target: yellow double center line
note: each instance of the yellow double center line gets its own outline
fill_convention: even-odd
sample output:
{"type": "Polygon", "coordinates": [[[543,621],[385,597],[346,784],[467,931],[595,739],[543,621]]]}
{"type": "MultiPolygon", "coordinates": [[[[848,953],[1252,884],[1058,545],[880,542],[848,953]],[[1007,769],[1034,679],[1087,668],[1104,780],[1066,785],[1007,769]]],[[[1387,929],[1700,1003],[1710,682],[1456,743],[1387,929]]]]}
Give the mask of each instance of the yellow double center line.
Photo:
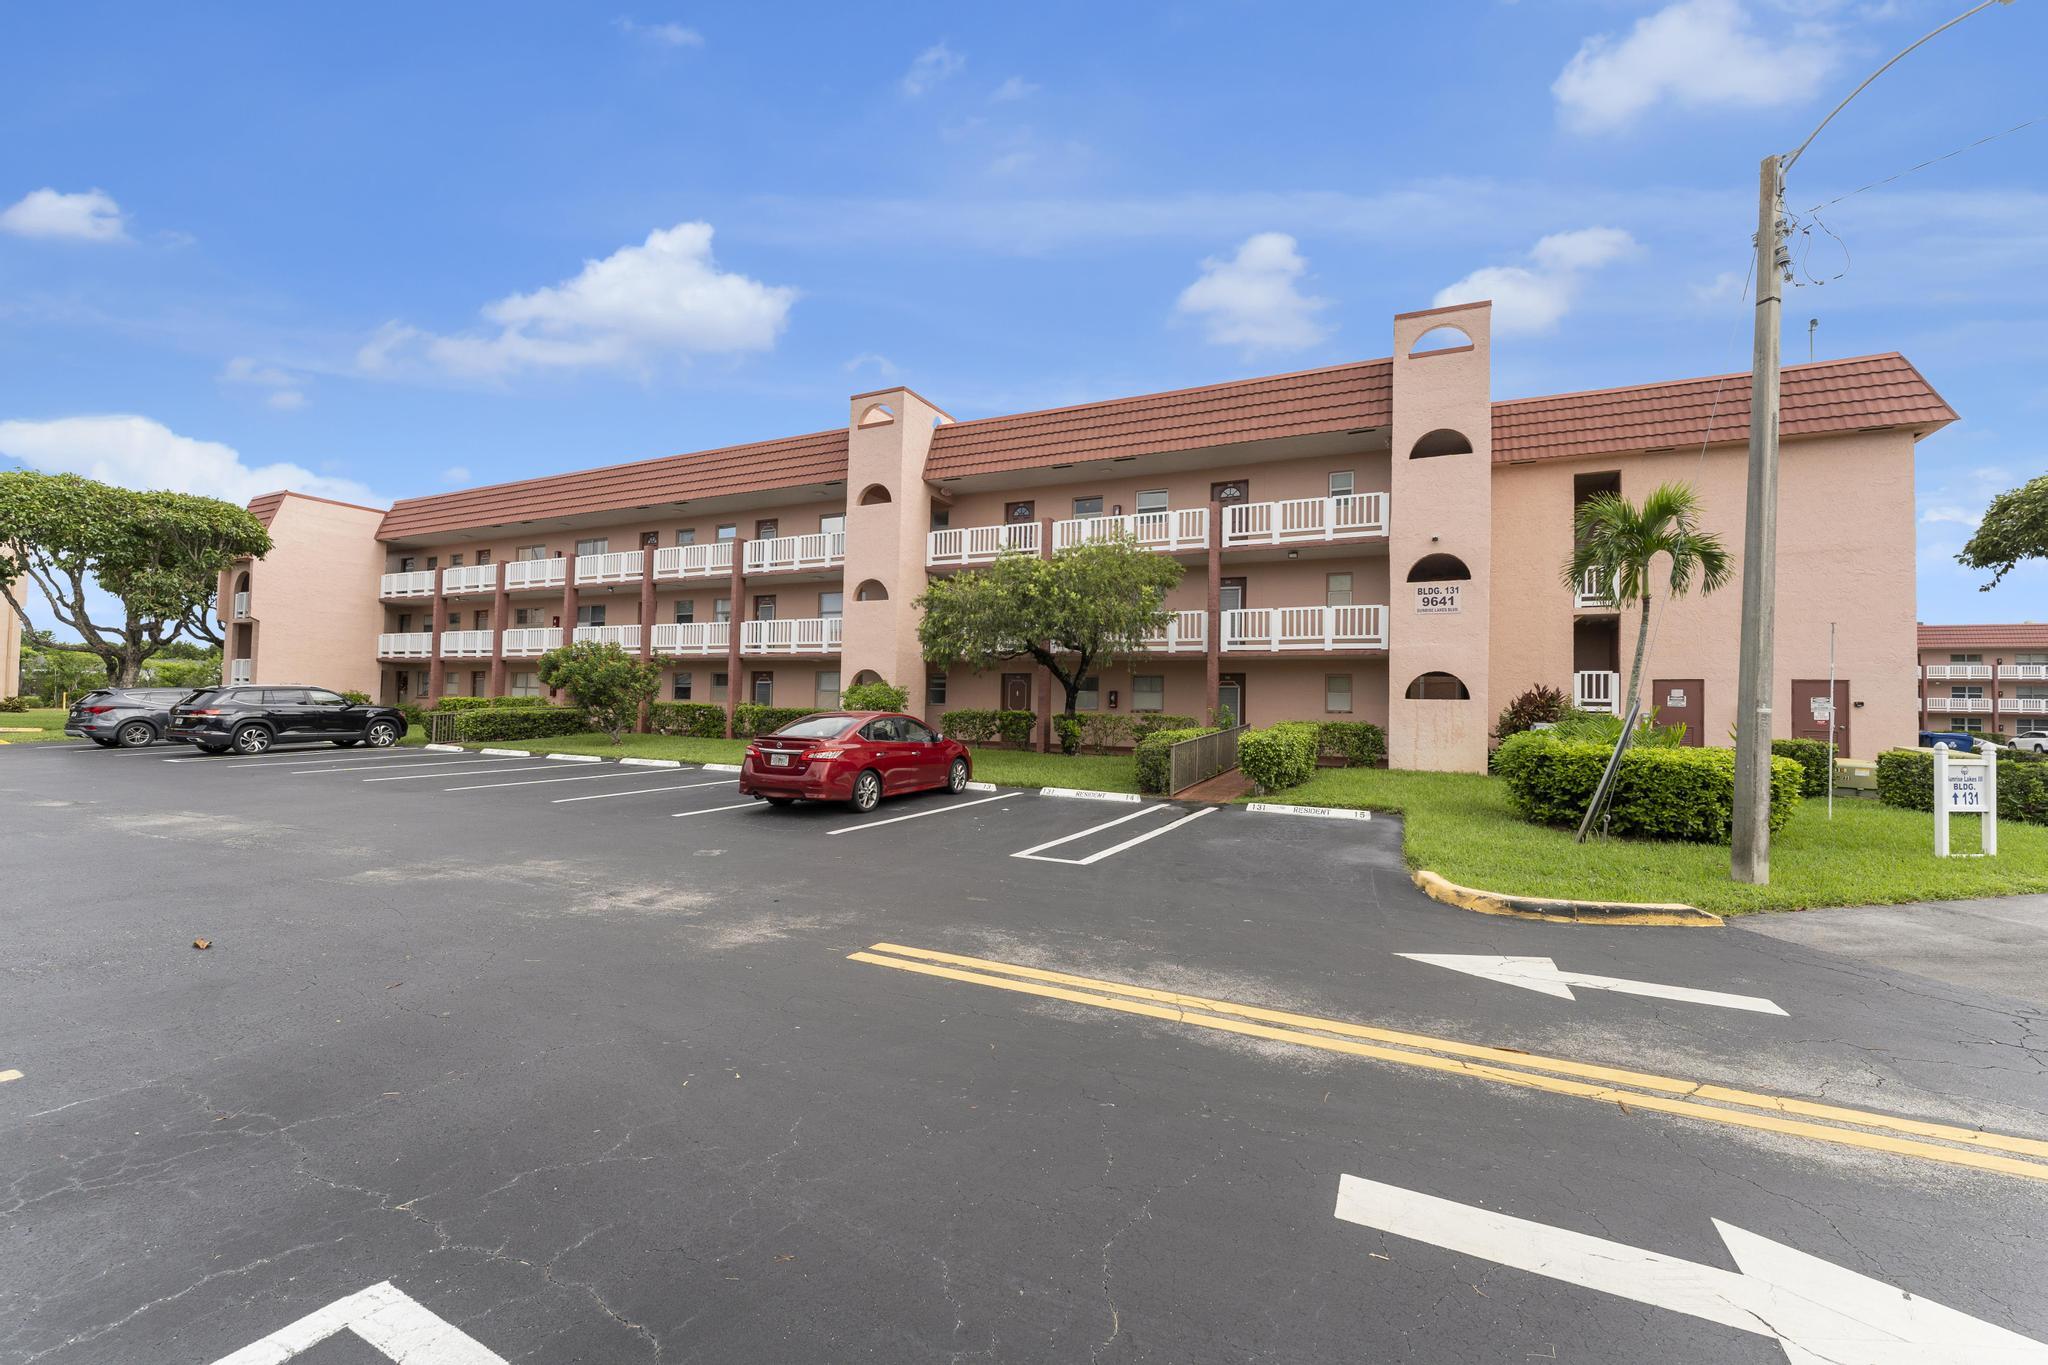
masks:
{"type": "Polygon", "coordinates": [[[1739,1127],[2048,1182],[2048,1142],[1769,1094],[1382,1028],[892,943],[879,943],[849,956],[853,961],[1204,1028],[1477,1079],[1739,1127]]]}

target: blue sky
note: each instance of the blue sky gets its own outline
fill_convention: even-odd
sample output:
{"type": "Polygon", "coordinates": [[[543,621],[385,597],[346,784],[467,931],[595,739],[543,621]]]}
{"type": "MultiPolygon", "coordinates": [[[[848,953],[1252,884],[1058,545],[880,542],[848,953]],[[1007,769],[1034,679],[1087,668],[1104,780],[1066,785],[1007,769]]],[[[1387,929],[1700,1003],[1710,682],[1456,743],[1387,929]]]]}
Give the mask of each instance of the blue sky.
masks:
{"type": "MultiPolygon", "coordinates": [[[[1391,314],[1475,291],[1496,297],[1495,393],[1507,397],[1747,368],[1749,309],[1742,297],[1759,156],[1795,143],[1864,72],[1963,4],[1744,0],[1459,0],[1437,4],[656,5],[7,6],[0,27],[0,459],[235,497],[277,486],[375,500],[834,426],[850,393],[902,380],[963,418],[1386,355],[1391,314]]],[[[2048,123],[1831,205],[1787,312],[1786,357],[1827,356],[1903,350],[1965,416],[1919,449],[1919,614],[1934,621],[2048,619],[2048,566],[2029,566],[1990,594],[1951,560],[1989,495],[2048,468],[2048,123]]],[[[2048,111],[2038,80],[2048,4],[2020,0],[1941,36],[1855,102],[1793,173],[1790,206],[1803,210],[2048,111]]]]}

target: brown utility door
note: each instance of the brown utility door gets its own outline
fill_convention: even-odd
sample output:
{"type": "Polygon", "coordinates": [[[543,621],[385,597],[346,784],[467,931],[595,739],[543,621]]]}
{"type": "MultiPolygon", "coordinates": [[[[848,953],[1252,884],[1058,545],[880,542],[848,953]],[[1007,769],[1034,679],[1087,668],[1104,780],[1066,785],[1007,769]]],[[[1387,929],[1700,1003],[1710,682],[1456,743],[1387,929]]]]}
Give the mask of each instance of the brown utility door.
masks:
{"type": "MultiPolygon", "coordinates": [[[[1791,704],[1790,733],[1793,738],[1816,740],[1825,743],[1830,736],[1825,704],[1828,698],[1827,680],[1796,680],[1791,681],[1791,704]],[[1823,703],[1817,709],[1815,702],[1823,703]]],[[[1851,708],[1849,679],[1838,679],[1834,686],[1834,739],[1838,756],[1851,757],[1850,728],[1851,708]]]]}
{"type": "Polygon", "coordinates": [[[1031,706],[1031,674],[1005,673],[1002,677],[1002,708],[1008,710],[1029,710],[1031,706]]]}
{"type": "Polygon", "coordinates": [[[1704,680],[1696,679],[1657,679],[1652,682],[1647,704],[1655,710],[1656,723],[1665,726],[1682,722],[1686,727],[1683,743],[1688,746],[1699,747],[1704,745],[1704,680]]]}

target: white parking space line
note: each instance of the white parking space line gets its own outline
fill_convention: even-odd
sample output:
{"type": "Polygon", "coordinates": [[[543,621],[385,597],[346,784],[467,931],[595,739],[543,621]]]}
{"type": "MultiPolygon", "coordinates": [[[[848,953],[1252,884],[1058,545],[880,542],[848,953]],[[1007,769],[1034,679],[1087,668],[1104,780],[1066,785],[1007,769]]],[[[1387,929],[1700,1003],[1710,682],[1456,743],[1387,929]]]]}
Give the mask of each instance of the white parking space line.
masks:
{"type": "MultiPolygon", "coordinates": [[[[1043,856],[1039,850],[1072,841],[1082,835],[1074,835],[1013,854],[1012,857],[1082,866],[1088,866],[1174,830],[1216,812],[1217,807],[1204,807],[1181,817],[1166,825],[1155,828],[1107,848],[1077,859],[1043,856]]],[[[1105,825],[1081,833],[1088,834],[1109,826],[1105,825]]],[[[1141,815],[1169,807],[1154,807],[1141,815]]],[[[1112,825],[1122,821],[1111,821],[1112,825]]],[[[1122,818],[1130,819],[1136,815],[1122,818]]]]}
{"type": "Polygon", "coordinates": [[[572,776],[535,779],[522,779],[506,782],[495,782],[457,786],[443,789],[448,792],[461,792],[494,788],[517,787],[565,782],[614,779],[629,777],[640,777],[640,773],[630,770],[619,770],[599,773],[585,773],[572,776]]]}
{"type": "MultiPolygon", "coordinates": [[[[1085,829],[1044,842],[1013,854],[1014,857],[1029,858],[1047,849],[1052,848],[1081,839],[1087,836],[1142,817],[1171,809],[1164,805],[1151,805],[1144,808],[1085,829]]],[[[1068,861],[1063,859],[1053,859],[1050,861],[1068,861]]]]}
{"type": "Polygon", "coordinates": [[[507,1365],[502,1358],[386,1281],[346,1297],[214,1362],[218,1365],[282,1365],[338,1333],[351,1332],[385,1358],[401,1365],[507,1365]]]}
{"type": "Polygon", "coordinates": [[[260,755],[215,755],[166,758],[161,761],[176,763],[199,763],[218,764],[224,767],[240,767],[271,762],[318,762],[332,760],[360,760],[368,758],[419,758],[423,752],[418,749],[373,751],[366,753],[337,753],[310,743],[292,747],[277,747],[260,755]]]}
{"type": "Polygon", "coordinates": [[[683,818],[688,816],[709,814],[746,808],[757,807],[761,809],[771,809],[764,803],[750,799],[746,802],[691,811],[678,812],[674,813],[672,818],[683,818]]]}
{"type": "Polygon", "coordinates": [[[566,798],[556,798],[550,803],[559,804],[663,792],[687,790],[699,788],[735,785],[737,778],[718,781],[635,789],[626,791],[597,793],[566,798]]]}
{"type": "Polygon", "coordinates": [[[929,810],[845,827],[829,831],[833,836],[866,831],[901,822],[954,812],[997,801],[1007,800],[1022,793],[1013,792],[963,803],[955,803],[929,810]]]}
{"type": "Polygon", "coordinates": [[[381,782],[428,779],[451,775],[465,775],[471,772],[512,772],[545,770],[560,771],[554,764],[525,765],[505,765],[502,761],[487,767],[467,769],[432,765],[433,770],[397,776],[362,777],[363,782],[381,782]]]}
{"type": "MultiPolygon", "coordinates": [[[[379,760],[365,758],[325,764],[320,766],[290,769],[293,774],[309,774],[359,771],[380,766],[379,760]]],[[[382,766],[433,768],[444,768],[463,764],[475,760],[451,759],[439,756],[429,756],[394,765],[385,762],[382,766]]]]}

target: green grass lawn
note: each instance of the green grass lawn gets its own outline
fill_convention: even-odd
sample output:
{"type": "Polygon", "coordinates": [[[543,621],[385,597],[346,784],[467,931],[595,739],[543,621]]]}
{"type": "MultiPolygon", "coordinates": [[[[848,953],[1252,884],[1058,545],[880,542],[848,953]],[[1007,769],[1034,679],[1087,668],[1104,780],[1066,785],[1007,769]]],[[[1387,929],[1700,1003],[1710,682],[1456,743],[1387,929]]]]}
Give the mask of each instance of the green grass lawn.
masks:
{"type": "MultiPolygon", "coordinates": [[[[1625,901],[1680,902],[1723,913],[1847,904],[1869,904],[2048,891],[2048,827],[2002,822],[1999,857],[1934,859],[1931,814],[1894,809],[1867,799],[1837,800],[1831,823],[1823,800],[1807,800],[1772,841],[1772,881],[1754,888],[1730,881],[1728,846],[1614,839],[1575,844],[1571,832],[1528,824],[1514,815],[1497,780],[1479,775],[1356,769],[1322,770],[1301,787],[1264,799],[1294,804],[1401,811],[1407,860],[1459,884],[1511,894],[1625,901]]],[[[1953,847],[1966,851],[1978,846],[1975,817],[1957,817],[1952,826],[1953,847]]]]}
{"type": "Polygon", "coordinates": [[[22,713],[0,713],[0,739],[12,743],[64,740],[63,727],[68,710],[64,708],[32,708],[22,713]],[[30,727],[30,733],[10,733],[18,727],[30,727]]]}

